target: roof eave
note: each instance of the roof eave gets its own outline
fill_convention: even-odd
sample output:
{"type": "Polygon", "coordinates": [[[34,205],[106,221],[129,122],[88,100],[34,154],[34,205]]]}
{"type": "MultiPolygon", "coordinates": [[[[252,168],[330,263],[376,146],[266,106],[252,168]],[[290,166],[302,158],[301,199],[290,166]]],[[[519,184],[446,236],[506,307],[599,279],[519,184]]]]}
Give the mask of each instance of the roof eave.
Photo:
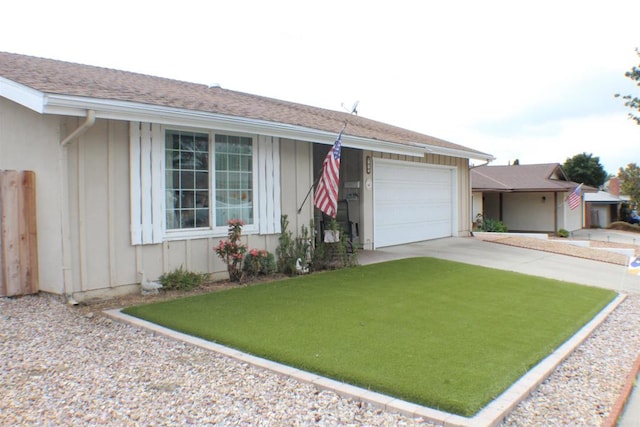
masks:
{"type": "MultiPolygon", "coordinates": [[[[214,128],[226,131],[266,134],[277,137],[330,145],[335,142],[336,133],[306,127],[250,118],[210,113],[185,109],[124,101],[66,95],[42,92],[11,80],[0,77],[0,95],[41,114],[56,114],[69,116],[84,117],[87,110],[94,110],[97,118],[130,121],[144,121],[176,126],[187,126],[201,128],[214,128]]],[[[429,154],[441,155],[488,161],[496,160],[493,156],[485,153],[450,148],[418,143],[405,144],[369,138],[359,137],[346,134],[342,139],[343,146],[352,148],[419,157],[429,154]]]]}
{"type": "Polygon", "coordinates": [[[424,145],[428,154],[433,154],[464,158],[479,160],[490,162],[496,160],[496,158],[490,154],[480,152],[463,150],[443,147],[431,145],[424,145]]]}
{"type": "MultiPolygon", "coordinates": [[[[43,113],[50,114],[84,117],[87,110],[94,110],[97,118],[128,121],[136,121],[151,122],[174,126],[184,126],[207,129],[214,128],[225,131],[264,134],[277,137],[331,145],[335,142],[336,133],[300,126],[263,120],[154,105],[122,101],[54,94],[47,94],[43,113]]],[[[342,139],[342,146],[366,150],[371,150],[389,153],[422,157],[426,152],[424,146],[414,145],[407,145],[385,141],[348,135],[344,135],[342,139]]]]}
{"type": "Polygon", "coordinates": [[[560,193],[569,192],[571,189],[553,188],[485,188],[473,187],[471,191],[482,192],[514,192],[525,193],[530,192],[528,193],[539,192],[551,192],[560,193]]]}
{"type": "Polygon", "coordinates": [[[44,93],[36,90],[24,85],[8,79],[0,77],[0,97],[3,97],[41,114],[44,112],[45,101],[46,97],[44,93]]]}

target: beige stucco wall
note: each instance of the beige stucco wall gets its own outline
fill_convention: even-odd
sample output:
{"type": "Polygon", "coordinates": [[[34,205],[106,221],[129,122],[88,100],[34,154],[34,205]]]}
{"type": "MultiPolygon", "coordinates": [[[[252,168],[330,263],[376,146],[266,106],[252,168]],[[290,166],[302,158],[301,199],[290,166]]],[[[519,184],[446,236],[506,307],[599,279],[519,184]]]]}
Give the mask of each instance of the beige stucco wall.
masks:
{"type": "Polygon", "coordinates": [[[551,232],[555,231],[555,215],[554,192],[532,192],[530,193],[503,193],[503,223],[507,226],[510,231],[547,232],[551,232]]]}
{"type": "Polygon", "coordinates": [[[36,173],[36,200],[38,241],[39,285],[41,290],[56,293],[63,293],[61,246],[61,219],[60,212],[62,198],[61,191],[62,174],[59,163],[61,151],[59,147],[61,124],[59,117],[43,116],[0,97],[0,170],[30,170],[36,173]]]}
{"type": "Polygon", "coordinates": [[[611,208],[612,206],[607,204],[603,204],[587,203],[587,207],[590,209],[591,223],[591,227],[595,227],[600,228],[607,227],[612,221],[611,208]]]}

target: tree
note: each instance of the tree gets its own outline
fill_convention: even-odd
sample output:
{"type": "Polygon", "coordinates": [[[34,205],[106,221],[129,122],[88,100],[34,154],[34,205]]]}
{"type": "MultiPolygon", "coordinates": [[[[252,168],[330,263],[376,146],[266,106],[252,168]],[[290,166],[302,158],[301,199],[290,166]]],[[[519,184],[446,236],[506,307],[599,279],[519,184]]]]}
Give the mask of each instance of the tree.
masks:
{"type": "Polygon", "coordinates": [[[601,164],[600,165],[599,157],[594,157],[592,154],[582,153],[567,159],[563,165],[564,170],[570,180],[576,182],[597,188],[603,185],[608,175],[601,164]]]}
{"type": "MultiPolygon", "coordinates": [[[[619,93],[614,95],[616,97],[621,97],[625,101],[624,105],[629,108],[640,112],[640,96],[632,95],[631,94],[622,96],[619,93]]],[[[640,87],[640,66],[633,66],[630,71],[625,72],[625,76],[634,81],[637,87],[640,87]]],[[[629,117],[635,121],[640,126],[640,115],[632,113],[628,113],[629,117]]],[[[636,48],[636,52],[640,58],[640,49],[636,48]]]]}
{"type": "Polygon", "coordinates": [[[621,193],[630,196],[632,201],[636,202],[636,203],[640,201],[640,167],[635,163],[629,163],[625,169],[619,168],[618,177],[621,182],[621,193]]]}

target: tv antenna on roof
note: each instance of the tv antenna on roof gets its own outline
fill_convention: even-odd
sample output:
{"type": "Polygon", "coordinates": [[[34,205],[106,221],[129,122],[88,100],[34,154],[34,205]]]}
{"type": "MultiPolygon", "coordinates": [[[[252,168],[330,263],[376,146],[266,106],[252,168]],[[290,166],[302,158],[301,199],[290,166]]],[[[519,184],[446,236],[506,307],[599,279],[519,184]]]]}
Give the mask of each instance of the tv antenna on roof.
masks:
{"type": "Polygon", "coordinates": [[[341,105],[343,109],[344,109],[351,114],[359,115],[358,114],[357,108],[359,104],[359,101],[355,101],[351,108],[351,109],[346,108],[343,102],[341,105]]]}

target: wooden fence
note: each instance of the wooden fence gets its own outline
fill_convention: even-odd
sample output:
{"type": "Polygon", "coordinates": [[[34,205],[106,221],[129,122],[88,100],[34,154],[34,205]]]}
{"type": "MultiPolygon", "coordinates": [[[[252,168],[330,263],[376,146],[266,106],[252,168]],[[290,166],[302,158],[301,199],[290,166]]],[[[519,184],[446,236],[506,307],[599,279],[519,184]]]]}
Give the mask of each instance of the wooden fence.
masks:
{"type": "Polygon", "coordinates": [[[31,171],[0,171],[0,297],[21,295],[37,293],[39,289],[38,273],[36,203],[35,173],[31,171]]]}

